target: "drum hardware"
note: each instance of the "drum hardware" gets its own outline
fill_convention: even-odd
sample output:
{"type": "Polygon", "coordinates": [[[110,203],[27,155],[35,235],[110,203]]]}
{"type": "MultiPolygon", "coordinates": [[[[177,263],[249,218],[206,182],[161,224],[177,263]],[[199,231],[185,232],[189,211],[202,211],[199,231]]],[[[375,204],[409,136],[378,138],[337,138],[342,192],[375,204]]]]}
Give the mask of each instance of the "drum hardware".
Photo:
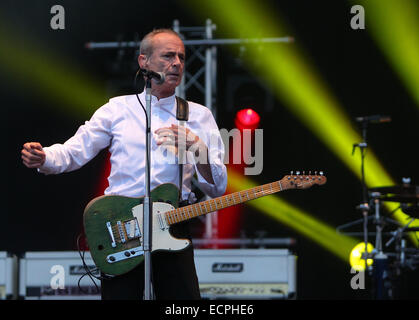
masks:
{"type": "Polygon", "coordinates": [[[408,227],[415,219],[416,218],[412,218],[403,228],[399,228],[395,231],[392,233],[394,234],[392,238],[387,242],[385,246],[388,247],[396,238],[400,238],[408,227]]]}
{"type": "MultiPolygon", "coordinates": [[[[358,234],[362,234],[365,245],[365,251],[362,256],[365,261],[365,266],[368,266],[367,259],[374,259],[373,266],[367,267],[368,275],[372,275],[373,285],[373,298],[378,299],[390,299],[395,297],[395,280],[401,273],[401,269],[406,267],[415,268],[419,263],[419,250],[407,248],[404,236],[407,232],[416,232],[418,228],[409,228],[412,222],[419,217],[419,186],[410,185],[411,178],[402,178],[402,185],[378,187],[367,189],[364,168],[365,152],[368,146],[366,141],[368,121],[364,121],[356,120],[362,123],[362,132],[363,142],[353,145],[353,155],[357,147],[360,148],[361,154],[362,203],[355,208],[362,212],[363,218],[337,227],[337,232],[342,232],[343,229],[363,223],[363,232],[358,234]],[[400,209],[412,218],[405,226],[396,221],[390,218],[393,213],[400,209]],[[396,202],[401,204],[387,216],[381,216],[381,206],[382,202],[396,202]],[[369,253],[367,251],[368,238],[375,235],[375,249],[369,253]],[[368,223],[373,221],[376,231],[372,233],[368,231],[368,223]],[[395,231],[385,232],[383,230],[389,226],[397,227],[395,231]],[[386,251],[393,242],[395,246],[395,253],[386,251]],[[390,238],[386,243],[383,249],[383,236],[390,236],[390,238]],[[369,215],[370,212],[374,214],[369,215]]],[[[368,117],[356,118],[359,119],[368,119],[368,117]]]]}

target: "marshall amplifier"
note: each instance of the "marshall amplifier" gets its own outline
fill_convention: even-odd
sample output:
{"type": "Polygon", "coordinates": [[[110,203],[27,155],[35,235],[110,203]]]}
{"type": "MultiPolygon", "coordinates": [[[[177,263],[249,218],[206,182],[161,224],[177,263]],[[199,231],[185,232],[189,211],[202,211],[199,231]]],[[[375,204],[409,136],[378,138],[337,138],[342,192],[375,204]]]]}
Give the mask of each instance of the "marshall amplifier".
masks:
{"type": "Polygon", "coordinates": [[[18,290],[18,260],[16,256],[6,252],[0,252],[0,300],[9,299],[16,299],[18,290]]]}
{"type": "MultiPolygon", "coordinates": [[[[43,299],[66,300],[97,299],[101,299],[100,288],[100,281],[92,277],[95,282],[87,275],[80,256],[77,251],[63,251],[61,252],[28,252],[20,259],[19,268],[19,295],[21,299],[43,299]],[[83,279],[79,279],[84,275],[83,279]]],[[[86,265],[93,275],[98,276],[99,274],[89,252],[85,252],[84,259],[86,265]]]]}
{"type": "Polygon", "coordinates": [[[205,299],[296,299],[296,256],[293,255],[286,249],[195,249],[195,260],[201,295],[205,299]]]}

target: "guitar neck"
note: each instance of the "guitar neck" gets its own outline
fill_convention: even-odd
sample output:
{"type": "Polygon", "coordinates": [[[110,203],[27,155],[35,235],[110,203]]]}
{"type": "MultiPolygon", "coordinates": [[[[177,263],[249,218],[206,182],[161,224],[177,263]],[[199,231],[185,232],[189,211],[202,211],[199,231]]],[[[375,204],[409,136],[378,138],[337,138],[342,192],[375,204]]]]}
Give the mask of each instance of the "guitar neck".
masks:
{"type": "Polygon", "coordinates": [[[270,183],[252,188],[250,189],[233,193],[216,198],[190,205],[166,212],[165,217],[168,225],[172,225],[184,221],[203,215],[225,208],[264,196],[276,193],[282,191],[283,187],[280,180],[275,182],[270,183]]]}

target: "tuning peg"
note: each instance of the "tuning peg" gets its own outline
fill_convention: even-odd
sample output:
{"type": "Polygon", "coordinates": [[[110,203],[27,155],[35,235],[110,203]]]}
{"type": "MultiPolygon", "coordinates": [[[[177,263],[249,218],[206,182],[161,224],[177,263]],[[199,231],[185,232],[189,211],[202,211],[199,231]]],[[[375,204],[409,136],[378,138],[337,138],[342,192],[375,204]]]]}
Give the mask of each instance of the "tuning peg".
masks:
{"type": "Polygon", "coordinates": [[[324,172],[323,174],[323,171],[321,171],[319,172],[320,176],[323,176],[324,172]]]}
{"type": "Polygon", "coordinates": [[[293,175],[293,171],[291,171],[290,174],[293,175]]]}

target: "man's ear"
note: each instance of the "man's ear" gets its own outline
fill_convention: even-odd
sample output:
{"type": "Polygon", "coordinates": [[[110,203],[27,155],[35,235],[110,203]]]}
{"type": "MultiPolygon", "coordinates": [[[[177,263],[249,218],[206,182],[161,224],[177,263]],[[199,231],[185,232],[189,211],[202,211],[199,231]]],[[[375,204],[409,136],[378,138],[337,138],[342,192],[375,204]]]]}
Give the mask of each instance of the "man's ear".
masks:
{"type": "Polygon", "coordinates": [[[138,57],[138,63],[141,69],[142,68],[146,68],[147,64],[147,56],[143,54],[140,54],[138,57]]]}

